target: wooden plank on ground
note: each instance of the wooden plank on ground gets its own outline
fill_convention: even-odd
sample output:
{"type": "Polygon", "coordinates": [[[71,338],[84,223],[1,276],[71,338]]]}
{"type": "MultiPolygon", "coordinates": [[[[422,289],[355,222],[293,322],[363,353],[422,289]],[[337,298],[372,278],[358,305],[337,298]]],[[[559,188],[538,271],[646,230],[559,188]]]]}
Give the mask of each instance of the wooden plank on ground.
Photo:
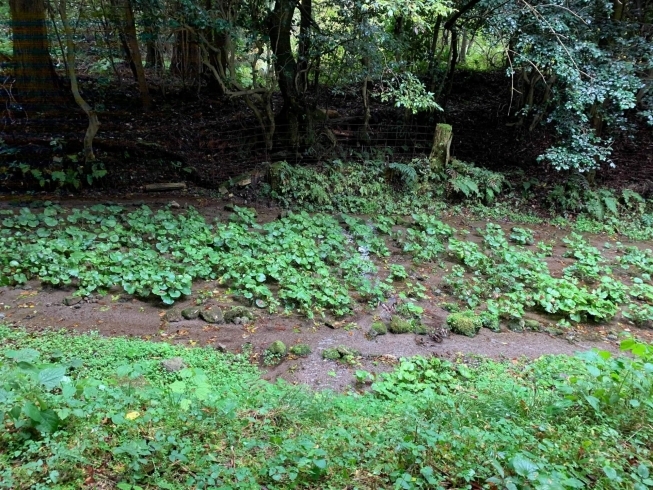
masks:
{"type": "Polygon", "coordinates": [[[158,183],[156,184],[149,184],[144,186],[146,192],[170,191],[175,190],[186,190],[186,183],[158,183]]]}

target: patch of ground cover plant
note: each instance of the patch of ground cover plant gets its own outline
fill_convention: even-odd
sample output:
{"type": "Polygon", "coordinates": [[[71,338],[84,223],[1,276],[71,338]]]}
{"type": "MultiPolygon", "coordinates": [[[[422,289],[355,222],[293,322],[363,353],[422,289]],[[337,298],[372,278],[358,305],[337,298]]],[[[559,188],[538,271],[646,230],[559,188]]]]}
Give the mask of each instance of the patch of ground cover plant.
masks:
{"type": "Polygon", "coordinates": [[[598,350],[574,357],[546,356],[534,361],[496,362],[482,359],[447,361],[436,358],[403,359],[394,372],[375,376],[359,371],[357,377],[372,383],[370,392],[342,394],[315,391],[281,382],[273,384],[262,381],[246,356],[139,340],[50,332],[29,333],[0,325],[0,442],[0,488],[76,488],[89,481],[118,483],[118,488],[387,488],[555,488],[642,489],[653,487],[650,440],[653,435],[653,347],[628,339],[621,346],[632,355],[620,358],[598,350]],[[173,374],[162,368],[161,360],[180,356],[187,367],[173,374]]]}
{"type": "Polygon", "coordinates": [[[359,213],[364,214],[409,215],[419,210],[440,211],[445,209],[452,215],[470,215],[476,218],[499,220],[507,219],[515,223],[532,224],[552,223],[582,233],[603,233],[621,235],[634,240],[653,240],[653,214],[650,202],[633,190],[625,189],[619,192],[604,188],[591,188],[584,177],[570,178],[565,185],[556,185],[542,198],[548,205],[548,212],[544,209],[533,210],[531,199],[534,195],[528,191],[534,182],[518,175],[516,180],[469,163],[453,160],[443,171],[432,171],[427,159],[415,159],[409,162],[387,162],[385,158],[379,158],[347,163],[337,160],[318,168],[295,166],[282,162],[274,165],[270,185],[266,192],[284,207],[297,207],[311,211],[359,213]]]}
{"type": "MultiPolygon", "coordinates": [[[[446,246],[450,258],[457,262],[443,279],[444,286],[452,295],[473,309],[485,306],[489,312],[507,320],[521,319],[527,309],[533,309],[544,313],[561,316],[575,322],[587,321],[606,322],[612,319],[627,301],[629,296],[648,303],[653,303],[653,288],[650,284],[650,276],[632,278],[633,284],[629,286],[614,278],[599,250],[592,246],[582,236],[572,233],[565,241],[568,248],[567,256],[575,258],[574,264],[565,269],[562,277],[553,277],[544,258],[549,255],[548,246],[537,248],[544,251],[535,252],[525,247],[511,245],[501,227],[488,222],[485,230],[478,230],[483,239],[482,245],[450,237],[446,246]]],[[[415,260],[421,260],[420,254],[414,253],[415,260]]],[[[446,247],[443,241],[439,249],[446,247]]]]}
{"type": "Polygon", "coordinates": [[[53,204],[36,213],[25,207],[17,212],[3,211],[0,232],[0,283],[17,285],[35,277],[47,284],[76,286],[80,296],[120,285],[127,293],[146,298],[154,296],[169,304],[190,294],[194,279],[220,280],[237,298],[260,307],[296,309],[307,315],[326,312],[341,316],[351,311],[354,299],[376,305],[397,290],[408,319],[421,309],[409,299],[426,299],[428,290],[401,265],[390,263],[387,277],[381,280],[377,263],[391,254],[385,239],[390,239],[417,264],[434,263],[449,270],[442,280],[445,289],[469,308],[485,310],[506,320],[521,319],[529,309],[575,321],[608,322],[620,311],[639,326],[649,326],[653,317],[652,252],[617,245],[621,254],[612,262],[580,235],[572,233],[564,240],[567,256],[575,261],[559,277],[551,275],[546,260],[552,253],[552,244],[540,242],[530,248],[509,242],[532,243],[532,232],[526,228],[514,228],[509,238],[500,226],[490,223],[478,232],[483,240],[481,245],[467,239],[468,230],[455,230],[432,214],[413,212],[411,220],[398,227],[393,219],[381,215],[374,221],[342,214],[338,220],[325,214],[291,213],[282,219],[258,225],[255,210],[237,207],[227,222],[208,223],[193,209],[177,214],[166,208],[155,212],[145,206],[130,212],[119,206],[97,206],[68,212],[53,204]],[[613,277],[614,267],[637,273],[624,282],[613,277]]]}
{"type": "Polygon", "coordinates": [[[368,254],[388,255],[384,240],[378,239],[370,226],[354,217],[343,218],[355,239],[369,244],[364,256],[355,243],[351,243],[337,220],[327,215],[299,213],[262,225],[257,224],[255,211],[237,207],[228,222],[207,223],[193,208],[179,215],[168,209],[153,211],[145,206],[130,212],[119,206],[98,206],[67,212],[55,204],[37,213],[23,207],[18,213],[3,211],[0,232],[0,284],[21,284],[34,277],[54,286],[76,285],[80,296],[95,291],[103,292],[118,284],[127,292],[145,298],[156,295],[167,305],[191,293],[192,281],[198,279],[219,280],[245,301],[275,310],[279,306],[299,309],[308,315],[327,310],[339,316],[350,311],[351,303],[348,286],[368,299],[382,299],[391,286],[372,278],[378,271],[368,254]]]}

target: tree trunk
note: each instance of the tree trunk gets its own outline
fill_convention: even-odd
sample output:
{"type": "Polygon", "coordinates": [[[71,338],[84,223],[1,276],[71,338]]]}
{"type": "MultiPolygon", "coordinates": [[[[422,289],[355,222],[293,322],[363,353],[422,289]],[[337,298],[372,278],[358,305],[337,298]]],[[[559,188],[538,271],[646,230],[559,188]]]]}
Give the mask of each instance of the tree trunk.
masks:
{"type": "Polygon", "coordinates": [[[141,55],[136,32],[135,22],[131,0],[120,0],[123,8],[125,22],[124,27],[125,38],[130,52],[131,59],[135,66],[136,77],[139,87],[143,109],[148,111],[151,105],[151,100],[143,67],[141,55]]]}
{"type": "Polygon", "coordinates": [[[21,103],[38,108],[45,108],[63,102],[60,90],[60,83],[50,57],[46,21],[46,10],[44,0],[10,0],[11,23],[13,36],[13,60],[17,94],[21,103]]]}
{"type": "Polygon", "coordinates": [[[460,49],[458,59],[459,63],[465,63],[466,61],[467,52],[469,43],[469,34],[467,29],[464,29],[463,32],[460,49]]]}
{"type": "Polygon", "coordinates": [[[199,48],[197,41],[189,30],[185,29],[181,29],[176,33],[170,68],[172,74],[181,77],[184,83],[196,80],[201,70],[201,61],[199,48]]]}
{"type": "Polygon", "coordinates": [[[312,0],[301,0],[300,21],[300,30],[298,52],[298,88],[300,92],[305,92],[308,87],[308,78],[309,64],[311,45],[311,27],[312,5],[312,0]]]}
{"type": "Polygon", "coordinates": [[[437,65],[436,54],[437,45],[438,37],[442,20],[442,16],[438,14],[436,21],[433,31],[432,37],[429,49],[428,61],[429,61],[428,69],[429,79],[429,91],[434,92],[435,88],[436,80],[435,73],[437,65]]]}
{"type": "Polygon", "coordinates": [[[297,64],[292,51],[291,37],[292,19],[296,5],[293,0],[277,0],[269,20],[270,24],[269,29],[271,46],[275,57],[275,69],[278,79],[279,86],[283,100],[283,106],[279,118],[281,123],[286,125],[286,131],[277,131],[278,135],[286,137],[286,144],[297,151],[300,145],[300,135],[310,131],[310,117],[308,113],[303,95],[299,93],[296,82],[297,64]]]}
{"type": "Polygon", "coordinates": [[[75,100],[79,106],[86,114],[88,118],[88,124],[83,143],[87,178],[91,177],[92,163],[95,159],[92,143],[94,138],[98,131],[100,124],[96,113],[82,97],[79,91],[75,68],[75,61],[73,33],[66,15],[66,7],[65,0],[60,0],[59,5],[59,10],[64,30],[66,42],[66,52],[68,72],[72,90],[75,100]]]}
{"type": "Polygon", "coordinates": [[[432,172],[433,171],[439,171],[443,170],[449,161],[450,157],[450,148],[453,136],[452,130],[452,126],[447,124],[437,124],[434,135],[433,145],[429,159],[432,172]]]}

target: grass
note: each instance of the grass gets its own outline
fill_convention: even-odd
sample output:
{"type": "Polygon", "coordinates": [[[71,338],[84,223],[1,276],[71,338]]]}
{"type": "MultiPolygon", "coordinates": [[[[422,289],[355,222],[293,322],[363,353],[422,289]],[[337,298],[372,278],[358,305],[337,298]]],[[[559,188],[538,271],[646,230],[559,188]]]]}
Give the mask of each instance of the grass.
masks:
{"type": "Polygon", "coordinates": [[[0,413],[4,413],[5,430],[0,437],[0,488],[79,488],[85,480],[113,482],[120,488],[345,488],[465,488],[495,479],[524,488],[545,488],[546,481],[558,488],[646,488],[649,483],[651,426],[650,379],[646,378],[647,391],[625,379],[615,400],[586,402],[607,387],[596,371],[609,377],[643,372],[627,359],[625,368],[599,362],[604,354],[585,359],[549,356],[537,360],[500,363],[480,359],[471,364],[420,358],[403,361],[396,371],[376,380],[370,392],[341,394],[311,391],[281,382],[272,385],[262,381],[243,356],[223,354],[204,348],[186,348],[122,338],[106,339],[93,335],[74,336],[63,332],[28,333],[19,329],[0,327],[0,413]],[[53,410],[61,419],[56,431],[28,423],[28,403],[53,410]],[[28,380],[48,378],[38,374],[54,365],[66,367],[65,376],[50,385],[28,380]],[[158,363],[169,356],[181,356],[188,368],[178,373],[165,373],[158,363]],[[30,362],[16,362],[31,355],[30,362]]]}

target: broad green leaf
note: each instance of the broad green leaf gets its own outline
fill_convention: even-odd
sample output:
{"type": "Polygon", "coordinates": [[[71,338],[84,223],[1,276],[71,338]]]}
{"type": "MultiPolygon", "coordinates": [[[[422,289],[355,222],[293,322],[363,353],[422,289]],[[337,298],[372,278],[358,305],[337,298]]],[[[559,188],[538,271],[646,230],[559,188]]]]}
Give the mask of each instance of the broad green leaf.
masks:
{"type": "Polygon", "coordinates": [[[57,367],[47,368],[39,372],[38,378],[40,383],[47,389],[49,390],[53,388],[59,384],[65,375],[66,371],[64,367],[58,366],[57,367]]]}

